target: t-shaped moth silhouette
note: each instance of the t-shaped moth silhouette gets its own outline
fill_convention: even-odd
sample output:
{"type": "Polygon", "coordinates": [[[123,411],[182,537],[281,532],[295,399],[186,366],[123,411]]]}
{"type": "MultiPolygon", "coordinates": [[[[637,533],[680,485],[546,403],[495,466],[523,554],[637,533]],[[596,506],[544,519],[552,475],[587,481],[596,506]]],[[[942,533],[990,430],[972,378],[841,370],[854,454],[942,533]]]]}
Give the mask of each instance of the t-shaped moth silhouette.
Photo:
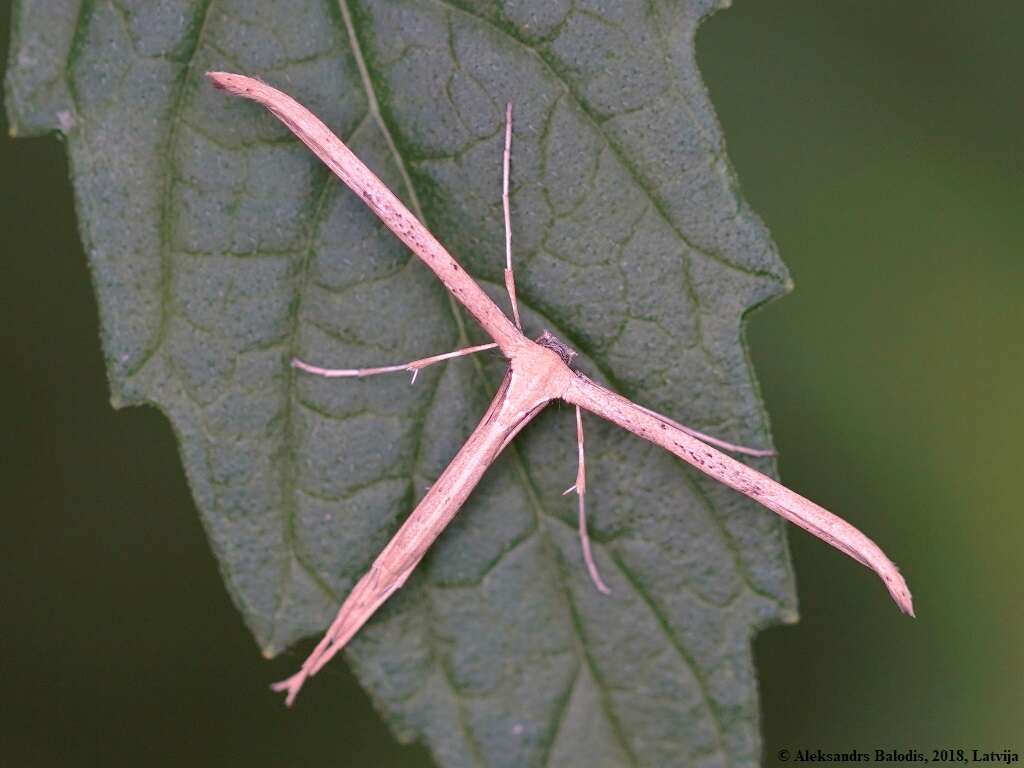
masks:
{"type": "Polygon", "coordinates": [[[412,372],[446,359],[497,347],[509,363],[494,399],[474,431],[343,603],[333,623],[296,674],[272,687],[284,693],[290,706],[304,682],[339,652],[388,598],[403,585],[437,537],[447,527],[487,469],[518,433],[549,404],[560,399],[576,407],[580,467],[573,489],[579,495],[579,530],[586,566],[598,590],[607,591],[590,554],[585,522],[585,479],[581,409],[597,415],[673,453],[702,472],[749,497],[878,573],[900,610],[913,616],[912,597],[896,566],[875,543],[849,523],[770,478],[713,448],[763,455],[770,452],[742,448],[698,432],[634,403],[570,367],[574,352],[547,331],[534,341],[522,333],[512,271],[508,195],[511,107],[507,115],[503,196],[506,231],[505,281],[512,304],[514,321],[509,319],[427,229],[381,181],[318,118],[286,94],[250,77],[213,71],[207,75],[217,87],[263,105],[282,122],[348,186],[427,265],[488,334],[494,342],[403,364],[369,369],[325,369],[294,360],[293,365],[311,373],[328,376],[363,376],[403,370],[412,372]]]}

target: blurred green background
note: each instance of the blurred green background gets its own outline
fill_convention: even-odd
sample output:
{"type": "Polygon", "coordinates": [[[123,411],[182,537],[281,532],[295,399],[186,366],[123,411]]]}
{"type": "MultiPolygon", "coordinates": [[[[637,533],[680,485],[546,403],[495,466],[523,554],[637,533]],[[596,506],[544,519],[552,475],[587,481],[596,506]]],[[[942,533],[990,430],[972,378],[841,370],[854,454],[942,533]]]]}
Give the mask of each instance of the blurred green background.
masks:
{"type": "MultiPolygon", "coordinates": [[[[900,563],[915,592],[918,620],[897,613],[870,573],[797,530],[791,534],[803,619],[797,626],[768,629],[756,641],[768,766],[780,749],[1024,749],[1024,616],[1019,551],[1024,535],[1020,476],[1024,411],[1018,397],[1024,375],[1024,167],[1024,3],[739,0],[701,28],[698,56],[747,197],[767,222],[797,281],[794,293],[751,316],[747,335],[773,423],[784,481],[860,525],[900,563]]],[[[343,664],[288,713],[265,687],[298,660],[263,661],[227,596],[190,500],[168,425],[154,410],[111,410],[97,334],[96,307],[77,234],[63,147],[54,139],[10,140],[4,122],[0,148],[0,214],[5,246],[0,324],[9,372],[2,379],[5,508],[0,539],[0,674],[2,762],[19,766],[430,766],[424,749],[396,745],[343,664]]],[[[0,60],[6,61],[8,10],[0,28],[0,60]]]]}

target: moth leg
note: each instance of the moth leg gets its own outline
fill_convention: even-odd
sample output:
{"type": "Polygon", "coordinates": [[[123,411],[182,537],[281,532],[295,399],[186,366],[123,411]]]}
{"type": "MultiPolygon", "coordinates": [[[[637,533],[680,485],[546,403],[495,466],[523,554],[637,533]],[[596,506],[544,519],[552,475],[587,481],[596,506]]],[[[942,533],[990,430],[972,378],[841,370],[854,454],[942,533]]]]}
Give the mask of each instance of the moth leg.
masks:
{"type": "Polygon", "coordinates": [[[490,343],[457,350],[401,364],[373,368],[351,369],[331,369],[315,366],[304,362],[296,358],[292,360],[292,366],[312,374],[329,378],[352,377],[362,377],[402,371],[412,372],[412,384],[416,380],[419,370],[428,366],[442,361],[496,348],[498,344],[490,343]]]}
{"type": "Polygon", "coordinates": [[[522,331],[522,326],[517,299],[511,256],[511,231],[509,190],[510,158],[512,127],[512,106],[510,102],[506,106],[506,125],[503,158],[503,191],[502,198],[504,217],[505,243],[506,251],[506,266],[504,272],[504,279],[506,288],[509,295],[515,324],[518,329],[522,331]]]}
{"type": "Polygon", "coordinates": [[[592,582],[601,593],[610,594],[611,590],[605,583],[600,575],[592,555],[586,520],[585,493],[586,493],[584,439],[580,406],[576,406],[576,419],[578,446],[578,469],[576,483],[565,491],[563,495],[575,491],[578,497],[578,529],[584,561],[592,582]]]}

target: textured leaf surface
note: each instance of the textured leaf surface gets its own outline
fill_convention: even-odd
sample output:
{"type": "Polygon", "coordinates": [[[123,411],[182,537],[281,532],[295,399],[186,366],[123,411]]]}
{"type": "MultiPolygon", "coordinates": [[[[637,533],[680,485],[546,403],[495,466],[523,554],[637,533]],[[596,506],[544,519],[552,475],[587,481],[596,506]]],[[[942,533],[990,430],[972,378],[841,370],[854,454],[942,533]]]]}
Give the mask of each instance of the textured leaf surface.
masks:
{"type": "MultiPolygon", "coordinates": [[[[360,366],[412,359],[480,339],[427,271],[277,123],[257,107],[213,91],[201,74],[216,67],[256,75],[296,96],[324,118],[396,190],[496,297],[501,278],[500,152],[504,102],[514,102],[513,218],[518,281],[529,332],[549,328],[583,352],[583,368],[639,401],[724,438],[762,445],[770,438],[741,340],[741,315],[786,288],[788,277],[763,226],[737,193],[720,132],[694,61],[694,33],[713,2],[386,0],[162,0],[158,2],[23,0],[17,8],[6,99],[16,133],[60,131],[66,136],[81,226],[99,297],[103,340],[115,405],[154,403],[167,414],[180,440],[183,463],[229,590],[268,656],[323,628],[345,595],[482,414],[502,365],[500,359],[461,360],[426,371],[412,388],[405,377],[338,382],[300,376],[287,365],[295,353],[318,364],[360,366]]],[[[441,766],[754,765],[760,760],[756,687],[748,641],[756,627],[796,615],[782,525],[771,515],[637,439],[588,418],[589,502],[598,563],[614,594],[603,598],[588,581],[576,539],[574,499],[560,494],[576,475],[571,411],[550,408],[497,463],[413,580],[351,645],[347,658],[401,737],[425,739],[441,766]]]]}

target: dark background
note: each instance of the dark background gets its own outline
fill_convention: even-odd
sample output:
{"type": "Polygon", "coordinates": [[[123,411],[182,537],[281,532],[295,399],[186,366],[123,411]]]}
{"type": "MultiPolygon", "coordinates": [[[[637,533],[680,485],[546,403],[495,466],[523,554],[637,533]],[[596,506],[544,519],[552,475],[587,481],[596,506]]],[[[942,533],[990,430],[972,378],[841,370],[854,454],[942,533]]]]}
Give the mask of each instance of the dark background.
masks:
{"type": "MultiPolygon", "coordinates": [[[[757,638],[767,765],[780,749],[869,750],[957,748],[1024,751],[1024,618],[1019,551],[1024,528],[1021,499],[1024,270],[1021,143],[1024,136],[1024,4],[1016,2],[741,0],[701,28],[698,56],[748,199],[767,222],[796,279],[796,292],[751,316],[748,334],[788,484],[848,517],[885,546],[910,579],[920,619],[908,620],[896,611],[871,574],[797,530],[791,536],[803,618],[797,626],[770,629],[757,638]]],[[[0,229],[3,233],[0,330],[6,355],[2,380],[4,509],[0,537],[0,682],[2,763],[20,766],[206,765],[287,766],[426,766],[425,750],[396,745],[343,664],[333,665],[329,682],[311,686],[291,713],[265,687],[295,665],[297,654],[266,663],[228,598],[189,497],[169,428],[157,411],[110,409],[97,332],[97,312],[75,223],[63,147],[54,139],[10,140],[4,123],[0,147],[0,229]]],[[[0,60],[6,61],[8,12],[1,13],[0,60]]]]}

